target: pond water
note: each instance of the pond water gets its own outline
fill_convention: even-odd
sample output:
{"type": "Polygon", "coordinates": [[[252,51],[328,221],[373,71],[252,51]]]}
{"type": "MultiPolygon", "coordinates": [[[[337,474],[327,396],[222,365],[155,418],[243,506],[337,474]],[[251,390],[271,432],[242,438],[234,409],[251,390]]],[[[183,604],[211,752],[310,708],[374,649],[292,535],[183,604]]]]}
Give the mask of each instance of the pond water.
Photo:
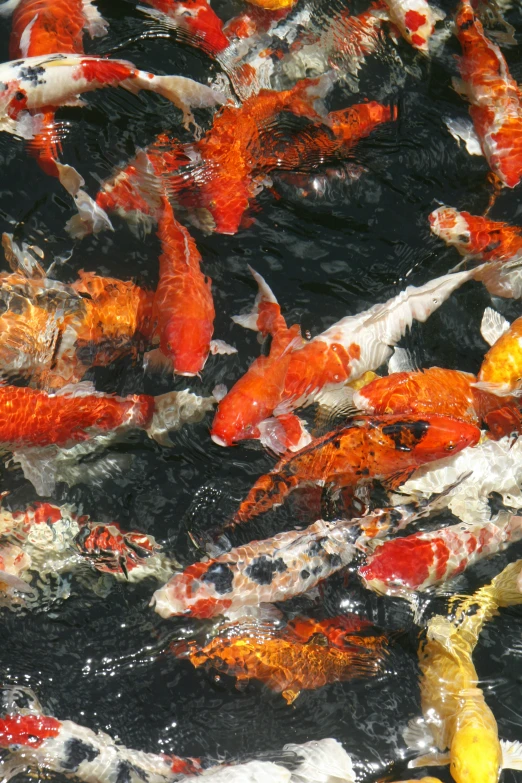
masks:
{"type": "MultiPolygon", "coordinates": [[[[409,719],[420,713],[417,658],[419,630],[406,603],[366,592],[349,571],[326,581],[318,599],[299,598],[284,605],[287,617],[300,612],[322,617],[355,610],[395,636],[385,673],[376,679],[338,683],[302,693],[292,706],[255,681],[239,692],[232,678],[214,676],[168,654],[169,643],[197,633],[198,621],[163,620],[147,606],[157,582],[115,583],[106,595],[103,582],[90,584],[68,576],[68,598],[61,598],[58,587],[33,611],[0,610],[0,680],[33,688],[49,714],[108,732],[130,748],[218,759],[241,759],[281,748],[284,743],[334,737],[352,754],[360,781],[408,778],[406,748],[401,733],[409,719]]],[[[274,177],[273,188],[263,190],[251,211],[252,222],[232,237],[192,230],[212,284],[216,310],[215,336],[237,346],[237,355],[210,357],[200,379],[153,376],[127,358],[89,374],[99,390],[124,394],[188,388],[209,395],[219,382],[231,386],[260,352],[256,334],[237,327],[229,317],[249,309],[256,292],[247,264],[259,271],[271,286],[289,323],[299,323],[314,336],[340,318],[390,298],[409,284],[419,285],[451,269],[460,258],[430,234],[427,216],[440,202],[481,215],[491,195],[486,160],[468,155],[445,130],[442,116],[466,116],[467,108],[451,87],[458,43],[450,38],[435,57],[425,59],[400,40],[397,59],[369,57],[360,74],[359,93],[338,84],[328,105],[336,109],[369,97],[397,105],[399,121],[382,126],[354,150],[350,163],[364,168],[357,178],[345,168],[306,196],[294,182],[274,177]]],[[[72,504],[95,520],[150,533],[185,565],[199,558],[187,532],[200,532],[224,522],[258,476],[270,469],[275,460],[258,445],[222,449],[209,439],[209,418],[173,434],[174,448],[163,448],[139,433],[114,448],[133,457],[128,470],[97,485],[58,485],[51,501],[72,504]]],[[[157,284],[159,242],[154,233],[136,238],[122,219],[114,218],[115,231],[73,242],[63,228],[73,209],[57,182],[46,176],[26,153],[23,142],[5,134],[0,135],[0,229],[40,244],[48,258],[71,251],[71,259],[55,273],[62,281],[74,281],[80,268],[152,286],[157,284]]],[[[81,171],[91,195],[110,172],[163,129],[186,136],[177,110],[155,96],[105,89],[86,98],[87,107],[63,109],[59,115],[71,122],[61,158],[81,171]]],[[[469,283],[457,291],[424,325],[416,324],[400,344],[409,349],[418,367],[439,366],[477,372],[486,348],[479,331],[483,310],[492,300],[480,283],[469,283]]],[[[522,612],[517,608],[503,611],[483,631],[474,658],[488,702],[497,719],[502,739],[522,739],[522,612]]],[[[210,59],[172,38],[143,38],[144,19],[129,2],[107,0],[98,4],[111,29],[107,38],[88,43],[88,52],[114,53],[152,71],[204,79],[220,70],[210,59]]],[[[449,589],[468,594],[522,555],[522,542],[470,569],[449,589]]],[[[263,537],[303,522],[299,505],[289,504],[238,532],[235,542],[263,537]]],[[[19,509],[38,497],[17,466],[1,466],[1,490],[9,490],[6,506],[19,509]]],[[[521,188],[500,193],[490,217],[522,225],[521,188]]],[[[514,77],[522,83],[522,10],[517,0],[507,18],[517,31],[518,45],[504,51],[514,77]]],[[[510,320],[520,315],[519,301],[495,300],[494,306],[510,320]]],[[[6,61],[10,20],[3,19],[0,28],[0,56],[6,61]]],[[[428,594],[426,612],[445,611],[445,595],[428,594]]],[[[239,10],[239,4],[220,2],[213,7],[225,20],[239,10]]],[[[442,768],[426,772],[449,782],[449,772],[442,768]]],[[[505,782],[522,781],[522,773],[505,772],[505,782]]],[[[326,16],[333,10],[323,1],[314,10],[326,16]]],[[[451,15],[455,3],[445,0],[440,5],[451,15]]],[[[201,121],[210,125],[210,114],[200,114],[201,121]]],[[[448,515],[440,515],[435,523],[448,523],[448,515]]]]}

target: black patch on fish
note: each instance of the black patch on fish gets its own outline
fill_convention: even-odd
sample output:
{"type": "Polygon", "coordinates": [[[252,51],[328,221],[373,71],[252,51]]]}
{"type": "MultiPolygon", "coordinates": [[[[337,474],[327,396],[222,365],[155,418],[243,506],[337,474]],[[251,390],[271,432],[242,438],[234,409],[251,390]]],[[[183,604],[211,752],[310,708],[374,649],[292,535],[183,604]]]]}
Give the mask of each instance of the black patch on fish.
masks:
{"type": "Polygon", "coordinates": [[[429,427],[429,422],[420,420],[414,422],[400,421],[390,425],[384,426],[382,430],[383,434],[390,437],[394,442],[396,450],[408,452],[412,450],[425,436],[429,427]]]}
{"type": "Polygon", "coordinates": [[[92,762],[99,755],[99,751],[95,747],[76,738],[72,738],[67,741],[64,746],[65,758],[61,763],[62,768],[73,772],[77,770],[81,763],[85,761],[92,762]]]}
{"type": "Polygon", "coordinates": [[[32,85],[36,86],[45,83],[45,68],[41,66],[25,66],[20,68],[18,74],[18,78],[24,81],[29,81],[32,85]]]}
{"type": "Polygon", "coordinates": [[[473,19],[469,19],[461,24],[459,30],[464,31],[470,28],[474,24],[474,20],[473,19]]]}
{"type": "Polygon", "coordinates": [[[274,574],[278,573],[282,573],[287,570],[287,566],[281,558],[272,560],[263,555],[252,560],[252,564],[245,569],[246,575],[255,582],[261,585],[267,585],[272,583],[274,574]]]}
{"type": "Polygon", "coordinates": [[[132,783],[132,773],[134,773],[142,780],[146,782],[148,779],[147,773],[138,767],[126,761],[122,761],[119,765],[116,779],[116,783],[132,783]]]}
{"type": "Polygon", "coordinates": [[[221,595],[232,591],[232,584],[234,575],[229,566],[224,563],[213,563],[201,578],[201,582],[212,582],[217,593],[221,595]]]}
{"type": "Polygon", "coordinates": [[[312,569],[312,573],[315,577],[316,576],[322,572],[322,565],[317,565],[312,569]]]}
{"type": "Polygon", "coordinates": [[[322,538],[318,540],[311,543],[306,553],[307,556],[311,557],[315,557],[320,556],[324,551],[324,547],[323,549],[322,542],[326,539],[322,538]]]}
{"type": "Polygon", "coordinates": [[[332,567],[337,567],[341,565],[342,563],[341,557],[337,554],[327,554],[326,559],[327,557],[328,564],[332,567]]]}
{"type": "Polygon", "coordinates": [[[310,577],[310,573],[308,570],[304,569],[300,572],[300,578],[304,580],[306,580],[310,577]]]}

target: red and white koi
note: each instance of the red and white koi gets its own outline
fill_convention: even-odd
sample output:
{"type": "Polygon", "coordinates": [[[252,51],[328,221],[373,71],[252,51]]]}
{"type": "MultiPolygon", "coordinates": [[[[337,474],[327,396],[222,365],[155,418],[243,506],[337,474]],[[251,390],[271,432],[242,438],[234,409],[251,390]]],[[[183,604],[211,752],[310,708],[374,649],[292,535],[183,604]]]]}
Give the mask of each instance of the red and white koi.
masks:
{"type": "Polygon", "coordinates": [[[514,188],[522,177],[522,92],[510,73],[505,59],[499,47],[486,37],[481,23],[476,16],[470,0],[460,0],[456,18],[457,36],[462,48],[462,54],[458,60],[461,79],[454,80],[455,89],[471,103],[470,113],[482,152],[486,158],[491,169],[504,186],[514,188]]]}
{"type": "Polygon", "coordinates": [[[150,90],[163,96],[180,108],[183,113],[185,125],[195,121],[190,107],[206,107],[224,103],[225,96],[213,89],[185,77],[175,76],[158,76],[138,69],[129,62],[92,56],[57,53],[45,56],[32,57],[0,64],[0,129],[31,139],[38,130],[39,117],[30,115],[40,109],[49,109],[77,102],[81,94],[102,88],[119,86],[132,92],[150,90]]]}
{"type": "Polygon", "coordinates": [[[139,10],[170,28],[177,30],[182,41],[192,44],[211,56],[216,56],[229,46],[229,40],[223,29],[223,23],[213,10],[207,0],[143,0],[150,8],[139,6],[139,10]]]}
{"type": "Polygon", "coordinates": [[[402,36],[415,48],[424,53],[429,53],[429,40],[435,29],[436,22],[444,18],[445,14],[431,5],[427,0],[384,0],[390,16],[390,21],[397,26],[402,36]]]}
{"type": "MultiPolygon", "coordinates": [[[[369,370],[374,370],[391,357],[393,347],[415,320],[423,322],[461,285],[475,276],[475,270],[439,277],[420,287],[410,286],[384,304],[378,304],[360,314],[343,318],[331,327],[308,342],[294,347],[290,355],[282,392],[279,396],[270,380],[271,365],[267,365],[264,380],[260,378],[255,395],[251,398],[236,393],[236,385],[219,404],[212,428],[212,438],[220,445],[231,445],[259,431],[264,438],[263,443],[277,453],[290,449],[301,448],[302,441],[295,436],[285,441],[284,432],[292,424],[292,432],[302,431],[299,420],[291,413],[296,409],[324,398],[328,392],[340,391],[346,383],[355,380],[369,370]],[[286,421],[280,420],[284,414],[286,421]],[[270,436],[273,429],[275,437],[270,436]]],[[[256,329],[257,303],[252,318],[236,317],[236,322],[256,329]]],[[[263,291],[270,290],[257,276],[257,280],[263,291]]],[[[280,372],[280,367],[276,362],[275,371],[280,372]]],[[[273,303],[275,298],[270,291],[273,303]]]]}
{"type": "Polygon", "coordinates": [[[511,544],[522,539],[522,518],[502,511],[494,520],[487,522],[460,523],[438,530],[418,533],[380,543],[358,570],[366,587],[378,593],[406,597],[417,591],[422,591],[448,581],[484,558],[501,552],[511,544]]]}

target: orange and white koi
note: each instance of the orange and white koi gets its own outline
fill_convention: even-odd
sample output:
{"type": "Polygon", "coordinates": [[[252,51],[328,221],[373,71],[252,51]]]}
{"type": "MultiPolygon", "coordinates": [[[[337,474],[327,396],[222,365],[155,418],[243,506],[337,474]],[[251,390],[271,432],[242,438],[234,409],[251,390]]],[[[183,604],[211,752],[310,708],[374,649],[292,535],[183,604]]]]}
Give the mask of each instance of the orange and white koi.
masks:
{"type": "Polygon", "coordinates": [[[431,5],[427,0],[383,0],[388,10],[391,22],[397,26],[402,36],[415,48],[424,53],[429,52],[429,40],[435,29],[435,25],[437,21],[444,18],[445,14],[431,5]]]}
{"type": "Polygon", "coordinates": [[[168,99],[182,110],[185,123],[194,122],[190,107],[214,106],[223,103],[225,99],[218,91],[187,78],[176,76],[159,76],[137,69],[129,62],[92,56],[56,53],[50,55],[25,58],[0,65],[0,129],[28,138],[38,131],[38,116],[29,114],[41,109],[48,109],[76,102],[81,94],[101,88],[119,86],[132,92],[144,89],[153,91],[168,99]]]}
{"type": "Polygon", "coordinates": [[[321,621],[296,618],[280,629],[269,623],[244,623],[225,629],[203,647],[194,642],[174,644],[170,649],[178,657],[188,657],[195,668],[202,667],[236,677],[238,689],[251,679],[258,679],[274,692],[281,693],[287,704],[293,703],[302,690],[314,690],[333,682],[375,676],[382,672],[388,641],[385,635],[371,629],[370,623],[355,616],[340,616],[321,621]]]}
{"type": "Polygon", "coordinates": [[[186,376],[197,375],[203,368],[210,353],[232,353],[236,350],[221,341],[212,340],[215,313],[211,289],[211,279],[200,270],[201,258],[194,240],[185,227],[176,220],[171,206],[167,199],[163,199],[162,213],[158,225],[158,235],[162,244],[162,253],[159,260],[159,282],[154,296],[153,307],[154,330],[159,340],[159,348],[148,354],[148,364],[167,366],[175,373],[186,376]]]}
{"type": "Polygon", "coordinates": [[[485,356],[478,374],[477,388],[501,396],[515,395],[520,396],[522,381],[522,318],[518,318],[511,324],[498,313],[491,308],[486,308],[481,327],[481,332],[485,340],[490,343],[491,347],[485,356]]]}
{"type": "Polygon", "coordinates": [[[462,54],[458,60],[461,79],[454,80],[455,89],[470,102],[470,114],[482,151],[491,169],[504,186],[514,188],[522,177],[522,92],[510,73],[505,59],[499,47],[486,37],[481,23],[476,16],[470,0],[460,0],[456,18],[457,36],[462,48],[462,54]]]}
{"type": "Polygon", "coordinates": [[[501,552],[511,544],[522,539],[522,517],[503,512],[490,522],[481,521],[465,524],[461,523],[437,530],[419,533],[383,542],[369,555],[365,564],[358,569],[365,586],[381,594],[396,595],[407,597],[416,591],[422,591],[450,580],[482,559],[501,552]]]}
{"type": "Polygon", "coordinates": [[[281,460],[272,471],[257,480],[236,513],[231,524],[243,523],[283,503],[286,497],[301,485],[314,484],[340,489],[372,484],[377,480],[395,490],[422,464],[438,460],[452,452],[458,453],[468,446],[475,446],[480,438],[480,430],[475,426],[459,420],[436,414],[427,414],[422,417],[404,415],[356,418],[347,425],[316,439],[300,451],[281,460]]]}
{"type": "MultiPolygon", "coordinates": [[[[260,430],[265,445],[278,452],[299,447],[299,439],[295,435],[286,442],[283,433],[291,426],[293,434],[302,429],[296,417],[289,418],[293,410],[325,398],[327,393],[340,390],[348,382],[355,380],[369,370],[375,370],[391,356],[392,349],[414,320],[424,322],[460,285],[474,277],[476,270],[439,277],[420,287],[411,286],[385,303],[376,305],[363,313],[345,317],[319,335],[291,351],[282,394],[278,398],[267,371],[264,375],[264,389],[260,380],[251,399],[235,393],[235,386],[219,404],[212,430],[213,439],[221,445],[231,445],[260,430]],[[288,418],[281,421],[282,414],[288,418]]],[[[255,329],[255,319],[246,320],[242,316],[235,321],[255,329]]],[[[276,372],[280,371],[280,366],[276,365],[276,372]]]]}

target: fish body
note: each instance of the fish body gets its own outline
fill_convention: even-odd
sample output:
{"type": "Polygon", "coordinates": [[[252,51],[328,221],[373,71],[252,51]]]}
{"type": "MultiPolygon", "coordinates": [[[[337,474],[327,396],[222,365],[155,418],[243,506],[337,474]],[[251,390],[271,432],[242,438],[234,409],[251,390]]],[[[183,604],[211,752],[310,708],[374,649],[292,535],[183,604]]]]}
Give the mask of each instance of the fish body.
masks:
{"type": "Polygon", "coordinates": [[[223,614],[230,614],[266,603],[285,600],[305,592],[350,562],[356,552],[350,542],[353,538],[353,526],[351,522],[327,522],[320,520],[304,530],[281,533],[269,539],[251,542],[246,546],[237,547],[216,558],[191,565],[154,593],[152,604],[161,617],[184,615],[203,619],[223,614]]]}
{"type": "Polygon", "coordinates": [[[481,432],[476,426],[438,414],[428,414],[422,418],[408,417],[404,415],[354,419],[347,427],[340,427],[320,438],[315,439],[307,446],[298,452],[282,459],[271,472],[258,479],[236,513],[234,523],[242,523],[284,502],[287,495],[298,487],[309,483],[338,488],[351,488],[380,481],[394,487],[400,486],[417,466],[433,461],[478,443],[481,432]]]}
{"type": "Polygon", "coordinates": [[[374,415],[393,414],[423,415],[430,412],[450,416],[479,426],[484,423],[491,426],[490,436],[497,439],[511,433],[514,429],[513,422],[518,421],[518,429],[522,426],[519,408],[516,402],[512,398],[500,399],[497,395],[476,387],[477,379],[473,374],[433,367],[422,371],[398,372],[382,378],[375,379],[354,393],[353,404],[359,409],[374,415]],[[508,413],[513,414],[506,419],[508,413]],[[498,409],[502,409],[501,416],[498,409]]]}
{"type": "Polygon", "coordinates": [[[477,18],[470,0],[461,0],[456,17],[457,36],[462,48],[462,54],[458,61],[461,78],[454,85],[470,103],[470,114],[484,155],[491,169],[505,186],[512,188],[518,184],[522,176],[522,92],[510,74],[506,61],[499,47],[486,37],[481,23],[477,18]]]}
{"type": "MultiPolygon", "coordinates": [[[[241,419],[236,422],[234,413],[240,402],[232,406],[231,401],[236,395],[236,385],[228,392],[232,396],[229,403],[227,395],[219,404],[213,432],[225,445],[237,442],[246,436],[252,437],[252,433],[263,429],[265,417],[287,415],[298,408],[319,401],[325,392],[341,389],[348,382],[352,382],[368,371],[375,370],[391,356],[392,348],[415,320],[422,322],[457,288],[475,275],[473,271],[444,276],[418,288],[411,286],[385,303],[377,305],[357,315],[345,317],[311,340],[294,347],[289,357],[282,394],[267,395],[262,387],[256,390],[258,406],[243,407],[241,419]]],[[[296,443],[278,436],[274,439],[264,439],[274,451],[295,450],[296,443]]],[[[269,375],[265,372],[265,382],[269,383],[269,375]]],[[[241,318],[235,322],[243,323],[241,318]]]]}
{"type": "Polygon", "coordinates": [[[50,109],[77,102],[80,95],[100,88],[120,86],[134,93],[142,89],[151,90],[162,95],[174,103],[183,111],[186,123],[192,121],[190,106],[207,106],[222,102],[224,98],[216,91],[187,78],[175,76],[158,76],[137,69],[130,62],[83,55],[55,53],[50,55],[25,58],[0,65],[0,80],[3,88],[0,94],[0,125],[3,130],[30,138],[39,130],[38,118],[29,114],[41,109],[50,109]]]}
{"type": "Polygon", "coordinates": [[[83,53],[83,34],[86,29],[92,38],[104,35],[106,31],[106,24],[91,0],[20,0],[12,15],[12,29],[9,44],[9,55],[12,60],[60,52],[70,54],[83,53]]]}
{"type": "Polygon", "coordinates": [[[424,53],[428,52],[430,38],[434,31],[436,21],[444,16],[439,11],[435,11],[427,0],[383,0],[389,12],[390,20],[397,26],[402,36],[415,48],[424,53]]]}
{"type": "Polygon", "coordinates": [[[478,378],[481,387],[501,396],[519,392],[522,375],[522,317],[515,320],[508,329],[494,344],[486,354],[478,374],[478,378]]]}
{"type": "MultiPolygon", "coordinates": [[[[229,40],[223,29],[223,23],[213,10],[207,0],[142,0],[154,9],[153,17],[179,31],[180,38],[194,45],[210,55],[215,57],[229,46],[229,40]]],[[[146,8],[141,8],[146,12],[146,8]]]]}
{"type": "Polygon", "coordinates": [[[460,523],[438,530],[416,534],[383,542],[369,556],[365,564],[359,568],[359,573],[367,587],[381,594],[409,594],[413,591],[421,591],[446,582],[483,558],[501,552],[510,544],[522,539],[522,518],[511,514],[503,513],[491,522],[460,523]]]}
{"type": "Polygon", "coordinates": [[[201,258],[194,240],[185,227],[176,220],[170,203],[164,198],[162,214],[158,226],[158,235],[163,249],[159,260],[159,282],[154,296],[153,315],[159,340],[159,351],[166,364],[170,365],[176,374],[195,376],[203,369],[210,350],[215,313],[211,289],[211,280],[200,270],[201,258]]]}
{"type": "Polygon", "coordinates": [[[302,690],[313,690],[336,681],[344,681],[359,677],[375,676],[381,671],[387,641],[385,636],[376,634],[372,636],[368,632],[363,636],[357,636],[349,627],[347,632],[342,616],[322,622],[297,619],[299,637],[294,632],[293,621],[286,627],[278,629],[268,626],[252,624],[240,625],[222,635],[217,636],[202,649],[191,643],[185,652],[186,645],[175,645],[173,652],[187,655],[195,667],[203,667],[236,677],[238,686],[251,679],[258,679],[274,692],[282,694],[288,704],[292,703],[302,690]],[[329,634],[336,625],[338,633],[335,637],[336,643],[331,643],[329,634]]]}

